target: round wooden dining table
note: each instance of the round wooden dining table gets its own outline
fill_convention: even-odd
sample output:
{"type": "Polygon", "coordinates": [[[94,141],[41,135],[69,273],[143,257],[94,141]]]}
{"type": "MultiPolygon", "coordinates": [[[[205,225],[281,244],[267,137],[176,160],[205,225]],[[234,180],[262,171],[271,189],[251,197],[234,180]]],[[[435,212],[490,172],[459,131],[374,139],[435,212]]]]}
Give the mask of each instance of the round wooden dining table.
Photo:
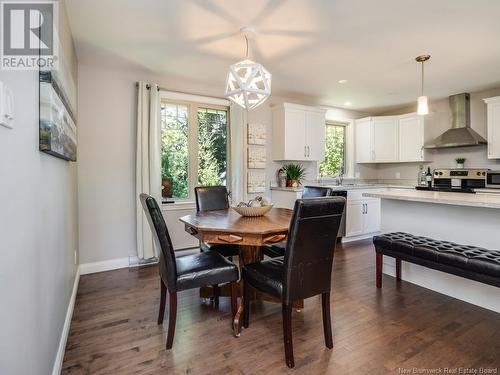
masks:
{"type": "MultiPolygon", "coordinates": [[[[293,211],[288,209],[280,208],[272,208],[266,215],[257,217],[243,217],[231,209],[200,212],[182,217],[179,220],[185,224],[185,231],[197,238],[202,242],[213,244],[233,244],[239,246],[239,264],[240,270],[244,265],[259,262],[263,259],[262,246],[284,241],[286,239],[293,211]]],[[[233,321],[233,333],[238,337],[241,331],[241,318],[243,310],[243,301],[240,297],[240,303],[235,317],[233,321]]],[[[282,303],[278,299],[261,292],[253,291],[249,298],[282,303]]],[[[208,298],[213,296],[213,291],[211,287],[200,288],[200,297],[208,298]]],[[[221,287],[220,296],[230,296],[229,288],[221,287]]],[[[294,307],[300,310],[303,306],[303,301],[296,301],[294,307]]],[[[240,279],[240,296],[242,296],[242,283],[240,279]]]]}

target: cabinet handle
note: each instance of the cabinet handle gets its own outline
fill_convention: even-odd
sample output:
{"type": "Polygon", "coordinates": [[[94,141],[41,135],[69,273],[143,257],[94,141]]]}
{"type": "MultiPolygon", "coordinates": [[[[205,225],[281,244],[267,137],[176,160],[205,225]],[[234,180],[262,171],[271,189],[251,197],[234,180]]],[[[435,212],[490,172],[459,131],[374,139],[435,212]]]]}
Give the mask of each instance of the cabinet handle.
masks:
{"type": "Polygon", "coordinates": [[[304,146],[304,157],[306,157],[307,156],[306,151],[306,146],[304,146]]]}
{"type": "Polygon", "coordinates": [[[310,148],[311,147],[307,146],[307,156],[310,157],[310,148]]]}
{"type": "Polygon", "coordinates": [[[368,206],[366,202],[365,205],[365,214],[368,214],[368,206]]]}
{"type": "Polygon", "coordinates": [[[365,211],[365,203],[362,204],[363,209],[362,210],[362,214],[363,214],[367,213],[365,211]]]}

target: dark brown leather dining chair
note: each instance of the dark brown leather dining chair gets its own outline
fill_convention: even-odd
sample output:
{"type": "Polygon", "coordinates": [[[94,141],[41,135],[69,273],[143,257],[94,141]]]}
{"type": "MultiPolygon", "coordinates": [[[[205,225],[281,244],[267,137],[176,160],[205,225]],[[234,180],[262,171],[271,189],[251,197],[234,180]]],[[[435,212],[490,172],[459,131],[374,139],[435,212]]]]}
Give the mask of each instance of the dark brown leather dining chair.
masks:
{"type": "MultiPolygon", "coordinates": [[[[303,191],[302,198],[313,198],[331,196],[333,192],[332,188],[325,187],[305,186],[303,191]]],[[[284,255],[286,246],[286,242],[281,242],[274,244],[265,246],[263,249],[264,256],[265,255],[272,258],[279,257],[284,255]]]]}
{"type": "Polygon", "coordinates": [[[140,195],[140,200],[151,228],[156,246],[160,250],[159,259],[160,283],[161,291],[158,324],[162,324],[164,318],[167,290],[169,294],[169,321],[166,345],[167,350],[172,348],[176,322],[177,302],[177,292],[200,287],[225,283],[230,283],[231,291],[231,311],[234,319],[237,307],[237,290],[238,270],[237,266],[216,252],[205,252],[179,257],[175,256],[168,230],[158,204],[154,198],[144,193],[140,195]]]}
{"type": "Polygon", "coordinates": [[[243,268],[242,275],[244,282],[244,290],[243,299],[244,303],[243,322],[244,327],[249,327],[249,289],[254,288],[282,300],[283,331],[286,362],[288,367],[294,367],[294,362],[292,338],[292,302],[321,294],[322,304],[323,325],[325,344],[328,349],[333,348],[333,343],[331,327],[330,308],[331,275],[337,236],[345,204],[345,197],[330,197],[328,198],[300,199],[296,201],[289,231],[289,236],[284,257],[272,259],[248,265],[243,268]]]}
{"type": "MultiPolygon", "coordinates": [[[[229,209],[228,193],[225,186],[206,186],[204,187],[196,187],[195,192],[197,212],[202,212],[218,210],[229,209]]],[[[215,251],[226,257],[229,257],[232,261],[232,257],[239,255],[239,249],[238,245],[226,244],[213,244],[201,243],[201,251],[215,251]]]]}

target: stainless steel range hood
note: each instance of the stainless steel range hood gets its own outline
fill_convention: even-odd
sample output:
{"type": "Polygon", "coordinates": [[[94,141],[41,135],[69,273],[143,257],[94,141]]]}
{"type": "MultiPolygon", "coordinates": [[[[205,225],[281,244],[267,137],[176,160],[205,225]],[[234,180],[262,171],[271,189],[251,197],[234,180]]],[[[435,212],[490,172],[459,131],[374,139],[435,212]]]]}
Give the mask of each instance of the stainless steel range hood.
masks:
{"type": "Polygon", "coordinates": [[[452,114],[452,128],[448,130],[428,144],[423,147],[429,149],[476,146],[486,144],[488,142],[470,127],[470,94],[465,93],[454,95],[449,97],[449,101],[452,114]]]}

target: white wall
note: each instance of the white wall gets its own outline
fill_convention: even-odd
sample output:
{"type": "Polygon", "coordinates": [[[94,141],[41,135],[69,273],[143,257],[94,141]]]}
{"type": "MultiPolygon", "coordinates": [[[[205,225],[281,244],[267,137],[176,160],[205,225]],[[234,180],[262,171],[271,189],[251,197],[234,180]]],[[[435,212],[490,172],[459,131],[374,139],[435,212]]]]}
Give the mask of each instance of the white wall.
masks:
{"type": "MultiPolygon", "coordinates": [[[[37,374],[45,375],[51,373],[75,277],[74,252],[77,248],[77,165],[38,151],[38,73],[33,71],[0,71],[0,80],[8,85],[13,91],[15,103],[15,128],[10,130],[0,125],[0,248],[2,257],[0,263],[0,373],[12,375],[37,374]]],[[[70,34],[65,19],[65,11],[63,5],[60,10],[63,49],[73,63],[72,68],[76,78],[75,56],[72,47],[70,34]]]]}
{"type": "MultiPolygon", "coordinates": [[[[466,167],[475,167],[496,169],[500,169],[500,160],[487,160],[487,146],[480,146],[476,147],[469,147],[429,150],[425,150],[425,159],[431,162],[425,166],[430,166],[431,170],[435,168],[451,168],[455,167],[455,158],[460,157],[466,157],[466,167]]],[[[429,106],[431,113],[426,117],[425,124],[425,142],[430,141],[438,136],[451,127],[451,113],[448,99],[436,101],[431,101],[429,106]]],[[[486,128],[486,105],[482,99],[500,95],[500,88],[495,89],[471,93],[471,127],[482,136],[486,138],[487,133],[486,128]]],[[[396,178],[396,173],[400,173],[402,179],[411,179],[416,181],[418,172],[418,163],[408,163],[406,164],[378,164],[377,169],[378,179],[385,180],[391,180],[396,178]]],[[[388,113],[386,115],[408,113],[414,111],[414,107],[409,107],[388,113]]]]}
{"type": "MultiPolygon", "coordinates": [[[[111,59],[91,60],[79,55],[79,167],[78,171],[79,185],[80,263],[88,263],[136,255],[135,234],[135,145],[136,94],[135,82],[139,80],[157,83],[168,90],[221,97],[223,93],[223,76],[220,87],[215,87],[191,82],[178,77],[164,76],[155,76],[130,63],[119,59],[111,59]]],[[[287,99],[273,96],[264,104],[253,111],[249,111],[248,122],[266,123],[268,132],[267,154],[269,162],[266,170],[268,185],[275,180],[275,173],[281,164],[271,162],[272,146],[271,106],[287,99]]],[[[174,237],[174,247],[183,247],[190,242],[181,225],[169,229],[176,232],[177,244],[174,237]]],[[[335,115],[345,117],[361,117],[365,115],[354,112],[332,109],[335,115]]],[[[308,179],[316,179],[316,163],[307,163],[308,179]]],[[[296,98],[288,101],[304,104],[315,104],[305,100],[296,98]]],[[[167,221],[176,215],[166,213],[167,221]]]]}

